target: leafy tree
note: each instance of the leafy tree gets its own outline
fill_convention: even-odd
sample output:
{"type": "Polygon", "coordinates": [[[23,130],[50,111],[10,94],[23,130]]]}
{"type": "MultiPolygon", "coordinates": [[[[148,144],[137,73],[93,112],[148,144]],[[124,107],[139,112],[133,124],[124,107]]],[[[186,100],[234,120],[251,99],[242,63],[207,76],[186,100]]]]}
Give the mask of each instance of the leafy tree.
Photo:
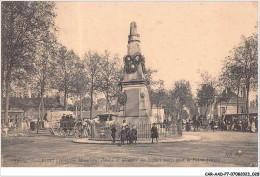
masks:
{"type": "MultiPolygon", "coordinates": [[[[238,104],[240,89],[241,88],[244,81],[243,77],[244,75],[243,70],[243,66],[239,65],[233,62],[236,61],[231,57],[227,57],[225,61],[224,67],[222,69],[222,73],[220,79],[220,80],[224,86],[224,87],[228,88],[233,91],[237,93],[237,115],[239,112],[239,102],[238,104]]],[[[223,96],[220,96],[220,98],[223,98],[223,96]]]]}
{"type": "Polygon", "coordinates": [[[215,94],[217,95],[221,95],[223,90],[229,86],[224,85],[220,80],[219,78],[214,77],[211,75],[206,71],[206,72],[200,74],[201,78],[201,82],[198,84],[201,86],[204,84],[211,85],[215,90],[215,94]]]}
{"type": "Polygon", "coordinates": [[[154,105],[152,104],[156,105],[157,111],[157,115],[160,107],[162,107],[160,108],[164,107],[164,103],[166,95],[166,91],[164,87],[164,81],[162,80],[160,80],[156,82],[156,87],[158,88],[152,89],[151,90],[151,104],[154,105]]]}
{"type": "Polygon", "coordinates": [[[198,115],[198,108],[196,102],[196,101],[192,96],[192,99],[188,102],[187,103],[185,106],[189,109],[190,115],[198,115]]]}
{"type": "Polygon", "coordinates": [[[90,105],[91,101],[90,97],[87,96],[87,97],[82,98],[82,110],[87,111],[91,110],[90,109],[90,105]]]}
{"type": "Polygon", "coordinates": [[[242,36],[242,40],[238,47],[235,47],[234,50],[233,58],[236,65],[241,67],[242,68],[243,78],[245,83],[246,91],[246,107],[247,117],[249,121],[249,95],[251,90],[256,90],[257,88],[258,74],[258,39],[257,34],[253,34],[253,35],[248,37],[242,36]]]}
{"type": "MultiPolygon", "coordinates": [[[[33,71],[31,76],[30,77],[30,81],[28,85],[30,86],[32,91],[37,93],[38,94],[40,99],[38,109],[38,122],[43,119],[43,117],[45,114],[44,98],[47,88],[48,90],[51,86],[51,82],[56,71],[56,69],[54,66],[54,59],[57,47],[56,46],[56,38],[54,34],[52,33],[48,33],[45,37],[44,43],[41,43],[37,45],[37,53],[33,62],[34,66],[34,71],[33,71]]],[[[39,127],[37,127],[37,132],[38,134],[39,127]]]]}
{"type": "Polygon", "coordinates": [[[177,114],[177,118],[180,119],[182,118],[182,115],[184,107],[185,106],[187,107],[188,103],[192,101],[192,97],[191,88],[189,81],[181,80],[175,82],[174,89],[173,88],[172,93],[174,96],[176,104],[175,103],[177,114]]]}
{"type": "Polygon", "coordinates": [[[182,118],[185,119],[187,119],[189,116],[188,112],[186,111],[188,110],[183,110],[182,114],[182,118]]]}
{"type": "Polygon", "coordinates": [[[215,99],[215,90],[211,84],[205,83],[207,84],[202,84],[200,89],[198,89],[197,94],[197,98],[198,106],[200,107],[204,107],[205,105],[206,109],[204,115],[207,116],[207,112],[209,107],[210,106],[214,103],[215,99]]]}
{"type": "Polygon", "coordinates": [[[97,81],[99,85],[99,90],[105,95],[106,101],[106,111],[107,113],[110,109],[111,111],[111,106],[112,102],[117,100],[118,93],[120,92],[120,89],[118,85],[123,76],[123,74],[122,70],[119,66],[119,59],[117,56],[111,57],[111,54],[106,50],[103,56],[102,55],[101,70],[101,76],[97,81]]]}
{"type": "Polygon", "coordinates": [[[154,80],[153,75],[159,71],[149,68],[147,70],[146,68],[144,75],[145,73],[145,83],[147,84],[148,92],[149,92],[153,89],[151,88],[157,84],[157,81],[154,80]]]}
{"type": "Polygon", "coordinates": [[[93,102],[93,97],[96,91],[97,93],[99,89],[99,81],[102,77],[101,76],[102,60],[102,56],[96,52],[95,52],[90,51],[86,53],[84,59],[85,68],[87,73],[87,77],[89,78],[90,84],[90,89],[89,93],[90,97],[90,118],[92,118],[93,102]]]}
{"type": "Polygon", "coordinates": [[[226,57],[225,62],[223,68],[223,72],[221,76],[221,80],[224,85],[232,90],[237,92],[237,114],[238,112],[238,101],[239,93],[241,88],[246,88],[246,110],[248,121],[249,119],[249,95],[251,90],[257,90],[258,70],[258,41],[257,34],[254,34],[246,38],[245,36],[240,37],[242,38],[242,39],[240,43],[230,52],[231,56],[226,57]]]}
{"type": "Polygon", "coordinates": [[[75,98],[76,96],[76,106],[75,104],[76,111],[76,115],[78,115],[78,101],[79,99],[80,107],[80,114],[82,119],[82,110],[83,108],[82,103],[82,99],[86,94],[89,90],[89,79],[87,76],[87,72],[85,71],[85,67],[83,62],[79,60],[75,62],[75,71],[73,72],[71,77],[72,77],[71,93],[75,98]]]}
{"type": "Polygon", "coordinates": [[[5,123],[8,123],[8,112],[10,92],[12,83],[16,80],[24,78],[28,72],[34,68],[33,63],[34,58],[37,51],[37,47],[36,47],[39,43],[43,43],[47,33],[55,28],[55,15],[54,11],[55,3],[53,2],[9,2],[5,1],[7,2],[2,2],[2,16],[1,20],[2,32],[2,50],[1,54],[2,60],[1,70],[2,78],[2,89],[5,93],[5,123]]]}
{"type": "Polygon", "coordinates": [[[170,117],[173,119],[174,115],[173,113],[176,112],[176,102],[173,91],[166,91],[164,103],[164,109],[165,115],[167,118],[170,117]]]}
{"type": "Polygon", "coordinates": [[[106,108],[107,100],[104,98],[99,98],[101,99],[97,99],[97,101],[95,105],[94,104],[94,109],[97,110],[104,110],[106,108]]]}
{"type": "Polygon", "coordinates": [[[52,84],[54,84],[54,88],[56,88],[64,93],[64,110],[66,111],[68,108],[67,100],[68,100],[69,93],[72,93],[73,91],[73,76],[76,71],[77,73],[76,63],[80,62],[79,61],[79,57],[71,50],[66,50],[68,49],[64,46],[60,46],[57,53],[56,64],[55,66],[56,68],[55,83],[52,84]]]}

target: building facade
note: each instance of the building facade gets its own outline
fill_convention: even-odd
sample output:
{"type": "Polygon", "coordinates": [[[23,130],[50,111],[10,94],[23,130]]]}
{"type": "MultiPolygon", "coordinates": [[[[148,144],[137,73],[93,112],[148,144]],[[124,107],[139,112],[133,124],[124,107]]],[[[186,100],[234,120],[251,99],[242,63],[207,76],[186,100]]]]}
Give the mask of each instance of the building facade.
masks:
{"type": "Polygon", "coordinates": [[[220,117],[225,114],[225,115],[236,114],[242,114],[246,113],[246,98],[244,97],[237,96],[237,95],[233,93],[231,97],[227,102],[225,101],[221,101],[216,104],[214,110],[214,116],[220,117]]]}
{"type": "MultiPolygon", "coordinates": [[[[13,123],[11,124],[18,123],[19,123],[23,121],[25,116],[25,114],[24,110],[22,110],[18,108],[12,108],[14,109],[10,109],[8,113],[9,113],[8,116],[8,123],[13,123]]],[[[4,122],[4,110],[2,110],[1,113],[1,123],[3,126],[4,122]]]]}

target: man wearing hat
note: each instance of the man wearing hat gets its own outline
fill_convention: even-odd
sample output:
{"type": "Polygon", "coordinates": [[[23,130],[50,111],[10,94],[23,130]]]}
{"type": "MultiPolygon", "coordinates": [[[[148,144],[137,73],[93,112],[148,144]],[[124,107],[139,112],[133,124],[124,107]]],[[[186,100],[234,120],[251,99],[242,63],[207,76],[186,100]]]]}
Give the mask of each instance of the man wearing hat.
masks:
{"type": "Polygon", "coordinates": [[[151,134],[152,142],[153,144],[153,139],[156,138],[157,143],[158,141],[158,133],[157,128],[154,122],[152,129],[151,130],[151,134]]]}

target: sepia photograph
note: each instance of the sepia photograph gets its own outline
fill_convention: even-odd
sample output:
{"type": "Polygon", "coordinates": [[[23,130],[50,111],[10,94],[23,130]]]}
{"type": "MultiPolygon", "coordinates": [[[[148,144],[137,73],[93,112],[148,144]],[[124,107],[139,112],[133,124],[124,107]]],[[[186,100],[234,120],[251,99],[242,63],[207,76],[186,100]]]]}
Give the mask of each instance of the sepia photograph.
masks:
{"type": "MultiPolygon", "coordinates": [[[[1,167],[215,167],[258,167],[258,1],[164,1],[149,1],[145,2],[133,1],[1,1],[1,167]]],[[[241,176],[259,176],[259,171],[247,172],[241,176]]],[[[228,173],[216,174],[209,170],[204,176],[221,176],[228,173]]]]}

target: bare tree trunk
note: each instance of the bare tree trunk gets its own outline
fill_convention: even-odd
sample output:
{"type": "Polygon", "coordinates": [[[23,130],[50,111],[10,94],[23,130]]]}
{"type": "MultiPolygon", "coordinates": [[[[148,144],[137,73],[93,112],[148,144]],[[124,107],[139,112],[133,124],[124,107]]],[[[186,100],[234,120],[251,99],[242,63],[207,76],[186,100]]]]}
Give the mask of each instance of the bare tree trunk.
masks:
{"type": "Polygon", "coordinates": [[[249,126],[250,124],[249,109],[249,95],[250,87],[250,83],[251,82],[247,81],[246,86],[246,113],[248,121],[249,126]]]}
{"type": "Polygon", "coordinates": [[[67,111],[67,107],[68,109],[67,104],[67,89],[65,87],[64,96],[64,111],[67,111]]]}
{"type": "Polygon", "coordinates": [[[93,88],[94,80],[93,82],[94,78],[93,77],[95,76],[92,76],[91,80],[91,84],[90,95],[91,99],[90,104],[90,119],[92,119],[92,115],[93,103],[93,88]]]}
{"type": "Polygon", "coordinates": [[[80,93],[80,117],[82,121],[82,95],[80,93]]]}
{"type": "Polygon", "coordinates": [[[206,109],[204,114],[207,120],[207,117],[208,105],[206,105],[206,109]]]}
{"type": "Polygon", "coordinates": [[[43,101],[45,87],[44,86],[44,80],[42,83],[43,85],[41,85],[40,97],[40,101],[38,109],[39,109],[38,112],[37,127],[37,135],[39,131],[40,126],[39,128],[39,122],[43,120],[44,112],[45,111],[44,108],[44,99],[43,101]]]}
{"type": "Polygon", "coordinates": [[[222,114],[221,105],[222,101],[220,101],[220,115],[222,118],[222,114]]]}
{"type": "Polygon", "coordinates": [[[240,90],[238,85],[237,90],[237,101],[236,99],[237,103],[237,117],[239,113],[239,92],[240,90]]]}
{"type": "MultiPolygon", "coordinates": [[[[12,61],[13,57],[13,53],[8,53],[7,59],[6,68],[6,72],[5,85],[6,89],[5,100],[5,108],[4,123],[8,126],[9,121],[9,117],[8,113],[9,109],[10,93],[11,83],[11,74],[13,67],[13,63],[12,61]]],[[[11,11],[10,20],[10,28],[11,34],[14,34],[14,16],[13,11],[11,11]]],[[[13,52],[12,49],[11,50],[10,48],[11,52],[13,52]]]]}
{"type": "Polygon", "coordinates": [[[157,120],[158,122],[159,114],[159,102],[158,100],[157,107],[157,120]]]}
{"type": "Polygon", "coordinates": [[[8,118],[9,120],[8,115],[9,107],[9,103],[10,99],[9,101],[10,97],[10,82],[8,78],[6,80],[6,88],[5,103],[5,113],[4,118],[4,122],[8,127],[8,118]]]}
{"type": "Polygon", "coordinates": [[[68,109],[67,104],[67,98],[68,92],[67,94],[68,89],[67,76],[66,64],[66,60],[64,60],[64,86],[65,84],[64,93],[64,111],[67,111],[67,107],[68,109]]]}
{"type": "Polygon", "coordinates": [[[106,91],[106,112],[108,112],[109,108],[109,102],[108,95],[108,91],[106,91]]]}
{"type": "Polygon", "coordinates": [[[182,118],[183,106],[181,106],[180,111],[180,118],[182,121],[182,118]]]}
{"type": "Polygon", "coordinates": [[[41,99],[41,112],[40,121],[44,120],[43,119],[44,114],[45,110],[44,105],[44,101],[43,97],[44,97],[42,94],[41,99]]]}
{"type": "Polygon", "coordinates": [[[77,97],[75,106],[76,110],[76,119],[78,116],[78,94],[77,92],[77,97]]]}
{"type": "MultiPolygon", "coordinates": [[[[4,64],[2,61],[1,74],[1,98],[4,98],[6,85],[5,84],[5,70],[6,70],[4,66],[4,64]]],[[[2,59],[3,61],[3,58],[2,59]]]]}
{"type": "MultiPolygon", "coordinates": [[[[5,111],[4,122],[8,127],[9,119],[9,114],[8,116],[9,108],[10,97],[11,85],[11,74],[12,66],[9,60],[7,63],[6,73],[5,84],[6,91],[5,89],[5,111]]],[[[9,59],[10,61],[12,57],[11,54],[9,59]]]]}
{"type": "Polygon", "coordinates": [[[40,112],[41,108],[41,100],[38,108],[38,115],[36,128],[37,130],[37,135],[39,131],[39,122],[41,115],[41,110],[40,112]]]}

